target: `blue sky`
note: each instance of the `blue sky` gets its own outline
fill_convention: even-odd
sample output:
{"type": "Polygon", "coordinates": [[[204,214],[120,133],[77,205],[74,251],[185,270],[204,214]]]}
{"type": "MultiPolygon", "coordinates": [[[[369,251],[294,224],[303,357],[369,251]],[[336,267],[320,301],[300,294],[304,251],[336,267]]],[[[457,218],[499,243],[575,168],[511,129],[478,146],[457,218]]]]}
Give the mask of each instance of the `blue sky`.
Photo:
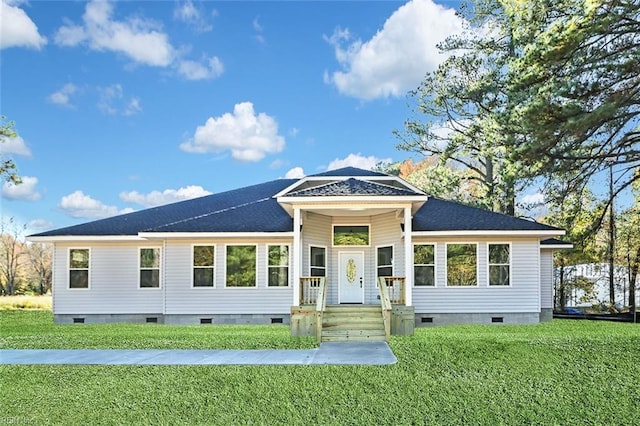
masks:
{"type": "Polygon", "coordinates": [[[2,0],[1,75],[1,112],[15,122],[20,138],[2,144],[3,154],[16,160],[24,184],[2,187],[2,215],[26,223],[32,233],[284,177],[298,177],[344,166],[371,167],[380,160],[402,160],[410,155],[394,149],[398,141],[392,134],[412,114],[405,95],[442,61],[435,45],[462,25],[453,12],[458,3],[427,0],[326,2],[66,1],[40,1],[2,0]]]}

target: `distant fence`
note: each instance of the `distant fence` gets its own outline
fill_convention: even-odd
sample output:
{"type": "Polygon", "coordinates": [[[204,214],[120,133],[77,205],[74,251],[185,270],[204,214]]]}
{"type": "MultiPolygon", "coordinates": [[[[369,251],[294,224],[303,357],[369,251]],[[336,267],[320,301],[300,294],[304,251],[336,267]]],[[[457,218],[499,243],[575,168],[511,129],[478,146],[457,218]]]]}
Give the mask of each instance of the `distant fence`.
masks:
{"type": "Polygon", "coordinates": [[[626,322],[631,323],[636,323],[640,324],[640,312],[635,312],[635,322],[634,320],[634,316],[632,313],[612,314],[606,314],[602,313],[598,314],[583,314],[569,313],[559,311],[554,313],[552,318],[565,319],[588,320],[605,321],[626,322]]]}

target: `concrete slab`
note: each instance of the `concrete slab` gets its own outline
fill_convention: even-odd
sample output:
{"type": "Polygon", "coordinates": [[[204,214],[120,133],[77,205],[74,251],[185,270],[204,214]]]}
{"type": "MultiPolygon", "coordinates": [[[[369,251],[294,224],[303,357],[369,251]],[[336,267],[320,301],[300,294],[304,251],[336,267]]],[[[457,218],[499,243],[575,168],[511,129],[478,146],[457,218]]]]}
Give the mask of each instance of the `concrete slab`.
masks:
{"type": "Polygon", "coordinates": [[[0,349],[0,364],[11,365],[382,365],[395,364],[397,360],[386,342],[337,342],[335,343],[322,343],[319,348],[303,350],[159,350],[153,349],[147,350],[83,349],[79,350],[73,349],[0,349]]]}

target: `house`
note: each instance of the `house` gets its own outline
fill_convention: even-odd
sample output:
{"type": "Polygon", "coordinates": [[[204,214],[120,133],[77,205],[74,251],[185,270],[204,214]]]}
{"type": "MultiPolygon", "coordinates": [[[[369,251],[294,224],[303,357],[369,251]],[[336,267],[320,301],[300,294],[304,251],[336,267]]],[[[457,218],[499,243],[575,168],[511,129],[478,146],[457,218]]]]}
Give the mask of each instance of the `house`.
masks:
{"type": "Polygon", "coordinates": [[[461,323],[536,323],[551,319],[553,304],[553,276],[552,253],[564,231],[550,226],[431,197],[396,176],[353,168],[345,168],[296,179],[282,179],[29,236],[29,240],[54,244],[53,305],[55,322],[154,322],[178,324],[271,323],[291,324],[292,333],[316,335],[323,340],[386,338],[391,334],[412,333],[415,326],[461,323]]]}
{"type": "MultiPolygon", "coordinates": [[[[604,305],[610,303],[609,263],[590,263],[565,266],[563,272],[565,282],[573,282],[579,278],[581,278],[592,284],[593,288],[589,291],[583,288],[579,288],[574,286],[570,286],[565,297],[568,299],[565,301],[567,306],[578,307],[589,307],[600,304],[604,305]]],[[[629,299],[630,283],[630,273],[629,269],[621,265],[615,265],[613,270],[614,286],[614,295],[617,309],[621,309],[628,305],[629,299]]],[[[640,275],[634,284],[636,291],[636,298],[640,297],[640,275]]],[[[555,284],[559,286],[560,268],[556,268],[555,280],[555,284]]]]}

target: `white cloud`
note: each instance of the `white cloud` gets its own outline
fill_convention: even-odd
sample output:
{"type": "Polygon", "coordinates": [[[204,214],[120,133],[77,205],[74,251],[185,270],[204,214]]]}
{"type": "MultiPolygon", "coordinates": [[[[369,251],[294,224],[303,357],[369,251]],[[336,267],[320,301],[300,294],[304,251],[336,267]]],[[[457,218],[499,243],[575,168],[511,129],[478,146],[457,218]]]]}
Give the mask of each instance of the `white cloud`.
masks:
{"type": "Polygon", "coordinates": [[[0,4],[0,49],[12,47],[25,47],[39,49],[47,43],[47,39],[39,34],[37,26],[26,13],[25,11],[17,6],[21,2],[15,1],[2,0],[0,4]]]}
{"type": "Polygon", "coordinates": [[[27,146],[23,138],[20,136],[9,138],[2,136],[0,139],[0,153],[5,154],[14,154],[27,157],[31,157],[31,151],[27,146]]]}
{"type": "Polygon", "coordinates": [[[544,194],[540,193],[542,192],[536,192],[538,193],[528,194],[524,195],[521,199],[520,202],[524,204],[531,205],[538,205],[543,204],[545,203],[545,199],[544,194]]]}
{"type": "Polygon", "coordinates": [[[229,149],[233,158],[237,160],[253,162],[261,160],[265,155],[282,151],[285,145],[285,139],[278,134],[278,124],[274,118],[264,113],[255,114],[252,102],[243,102],[235,105],[233,113],[226,113],[219,117],[210,117],[203,126],[198,126],[192,138],[182,143],[179,147],[184,151],[194,153],[218,153],[229,149]]]}
{"type": "Polygon", "coordinates": [[[190,60],[182,60],[177,63],[177,72],[189,80],[200,80],[217,78],[223,73],[224,69],[223,64],[218,57],[214,56],[209,58],[205,57],[203,60],[204,63],[190,60]]]}
{"type": "Polygon", "coordinates": [[[305,175],[304,171],[302,167],[295,167],[291,169],[285,174],[285,178],[290,179],[296,179],[303,178],[305,175]]]}
{"type": "Polygon", "coordinates": [[[124,90],[120,84],[113,84],[111,85],[97,88],[99,95],[98,108],[106,114],[111,115],[116,115],[120,114],[126,116],[130,116],[142,112],[142,107],[139,98],[135,97],[131,97],[127,98],[124,94],[124,90]]]}
{"type": "Polygon", "coordinates": [[[51,221],[44,219],[36,219],[28,222],[27,227],[27,229],[36,231],[53,229],[54,225],[51,221]]]}
{"type": "Polygon", "coordinates": [[[202,9],[195,6],[191,0],[184,1],[186,2],[177,3],[173,13],[174,18],[191,26],[197,32],[201,33],[211,31],[214,27],[206,20],[206,15],[202,9]]]}
{"type": "Polygon", "coordinates": [[[136,191],[126,192],[121,192],[120,197],[123,201],[141,205],[145,207],[153,207],[204,196],[212,194],[201,186],[191,185],[189,186],[176,189],[167,189],[161,192],[159,191],[153,191],[147,194],[142,194],[136,191]]]}
{"type": "Polygon", "coordinates": [[[263,34],[264,28],[260,22],[259,21],[259,16],[256,16],[252,22],[252,25],[255,31],[256,31],[256,35],[254,37],[258,43],[262,44],[266,44],[266,39],[263,34]]]}
{"type": "Polygon", "coordinates": [[[62,46],[75,46],[85,42],[91,49],[99,51],[105,50],[123,54],[135,62],[151,66],[166,67],[172,63],[176,54],[175,50],[169,41],[166,33],[162,32],[159,24],[151,20],[138,17],[132,17],[120,22],[113,19],[113,4],[107,1],[93,0],[86,5],[82,26],[69,23],[58,30],[55,35],[55,42],[62,46]]]}
{"type": "Polygon", "coordinates": [[[332,36],[324,38],[334,47],[336,57],[343,70],[325,74],[325,82],[335,85],[340,93],[364,100],[394,96],[404,96],[408,90],[416,88],[427,72],[434,70],[444,58],[435,46],[449,35],[460,32],[463,20],[455,15],[455,10],[438,5],[431,0],[412,0],[399,8],[388,18],[383,27],[368,41],[352,40],[352,36],[347,29],[337,29],[332,36]]]}
{"type": "Polygon", "coordinates": [[[66,83],[62,88],[48,96],[48,100],[53,103],[63,106],[74,106],[70,102],[70,96],[71,96],[78,92],[78,87],[71,83],[66,83]]]}
{"type": "Polygon", "coordinates": [[[328,171],[334,170],[346,167],[354,167],[366,170],[371,170],[375,166],[381,162],[388,163],[392,162],[391,158],[382,159],[372,156],[365,157],[360,154],[361,153],[355,154],[352,153],[343,159],[335,159],[328,165],[327,170],[328,171]]]}
{"type": "Polygon", "coordinates": [[[17,185],[11,182],[5,182],[2,187],[2,197],[6,199],[25,201],[39,201],[43,196],[38,192],[36,187],[39,180],[35,177],[27,176],[21,176],[21,183],[17,185]]]}
{"type": "MultiPolygon", "coordinates": [[[[129,17],[123,20],[114,19],[114,7],[111,1],[94,0],[86,4],[82,25],[78,25],[68,20],[56,32],[54,39],[57,45],[71,47],[83,44],[96,51],[109,51],[124,55],[135,63],[164,68],[171,67],[179,74],[190,80],[208,79],[218,77],[223,71],[222,61],[216,57],[204,57],[202,62],[186,60],[181,56],[190,49],[188,45],[178,50],[172,45],[167,34],[163,31],[160,23],[138,16],[129,17]]],[[[209,31],[211,27],[204,18],[204,14],[190,0],[177,6],[173,13],[175,18],[197,26],[200,31],[209,31]]]]}
{"type": "Polygon", "coordinates": [[[78,190],[68,195],[63,196],[58,206],[63,212],[72,217],[77,218],[98,219],[133,212],[133,209],[128,208],[120,210],[116,207],[106,205],[99,201],[94,199],[88,195],[85,195],[82,191],[78,190]]]}

